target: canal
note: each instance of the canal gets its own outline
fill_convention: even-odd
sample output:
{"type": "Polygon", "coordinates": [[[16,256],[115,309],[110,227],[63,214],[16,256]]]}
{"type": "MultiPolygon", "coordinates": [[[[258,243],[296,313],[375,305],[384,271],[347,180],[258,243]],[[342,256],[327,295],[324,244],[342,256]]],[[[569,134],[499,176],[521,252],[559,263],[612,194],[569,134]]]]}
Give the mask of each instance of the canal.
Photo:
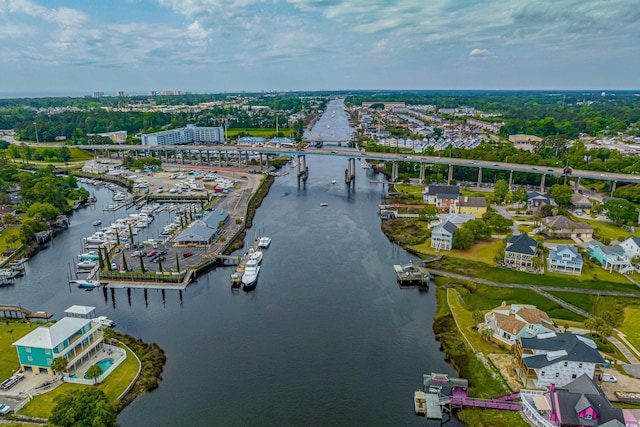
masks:
{"type": "MultiPolygon", "coordinates": [[[[92,232],[91,222],[101,216],[106,224],[133,211],[102,212],[101,205],[110,203],[110,193],[107,189],[93,190],[100,200],[98,205],[73,214],[71,227],[29,263],[27,275],[13,287],[0,290],[3,302],[19,303],[32,310],[53,311],[57,317],[71,304],[92,305],[117,323],[117,329],[165,348],[168,360],[159,389],[139,397],[117,417],[121,426],[234,425],[437,425],[413,414],[413,392],[421,385],[423,373],[440,372],[454,374],[440,350],[431,328],[436,309],[435,290],[399,289],[392,265],[408,261],[411,256],[389,242],[380,230],[380,219],[376,212],[384,189],[368,181],[379,178],[358,166],[356,182],[350,189],[344,184],[345,159],[322,156],[308,156],[309,180],[299,186],[294,171],[277,179],[257,213],[247,241],[265,234],[274,240],[266,250],[257,287],[253,292],[231,292],[229,281],[230,269],[218,269],[201,276],[183,292],[133,289],[83,291],[67,284],[68,262],[79,253],[80,238],[92,232]]],[[[172,213],[161,213],[147,233],[152,234],[170,220],[172,213]]],[[[335,119],[346,120],[343,112],[335,114],[335,119]]],[[[340,101],[328,108],[341,110],[340,101]]]]}

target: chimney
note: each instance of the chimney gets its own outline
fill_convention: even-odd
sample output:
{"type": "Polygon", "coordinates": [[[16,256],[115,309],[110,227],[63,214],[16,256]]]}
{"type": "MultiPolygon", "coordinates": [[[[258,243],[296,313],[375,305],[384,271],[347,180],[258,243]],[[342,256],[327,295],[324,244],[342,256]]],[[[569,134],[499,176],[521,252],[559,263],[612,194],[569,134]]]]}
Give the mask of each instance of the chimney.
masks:
{"type": "Polygon", "coordinates": [[[469,202],[468,201],[468,196],[465,196],[464,199],[465,203],[469,202]]]}

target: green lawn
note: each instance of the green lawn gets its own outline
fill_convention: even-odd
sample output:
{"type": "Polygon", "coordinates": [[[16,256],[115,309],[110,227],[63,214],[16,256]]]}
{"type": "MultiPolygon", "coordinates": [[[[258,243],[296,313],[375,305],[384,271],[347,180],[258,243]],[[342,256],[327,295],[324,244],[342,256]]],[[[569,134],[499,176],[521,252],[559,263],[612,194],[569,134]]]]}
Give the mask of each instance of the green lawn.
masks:
{"type": "Polygon", "coordinates": [[[618,274],[610,273],[598,268],[594,274],[584,273],[580,277],[558,274],[548,274],[542,275],[499,268],[489,264],[467,259],[450,257],[448,253],[444,258],[432,264],[433,268],[451,271],[472,277],[479,277],[489,280],[502,283],[513,283],[562,287],[573,287],[591,289],[611,290],[640,293],[640,289],[635,285],[629,282],[618,274]],[[620,280],[625,280],[625,283],[620,280]]]}
{"type": "Polygon", "coordinates": [[[424,190],[425,186],[423,185],[415,186],[400,184],[395,184],[395,187],[398,192],[401,192],[409,195],[413,197],[414,198],[419,197],[423,201],[423,197],[422,193],[424,190]]]}
{"type": "Polygon", "coordinates": [[[484,353],[504,353],[507,351],[489,343],[483,338],[481,334],[473,330],[476,325],[473,319],[472,312],[465,309],[459,299],[455,289],[447,289],[447,300],[449,307],[460,330],[460,331],[473,348],[474,352],[480,351],[484,353]]]}
{"type": "Polygon", "coordinates": [[[591,225],[594,229],[594,233],[601,237],[606,237],[612,240],[617,240],[622,241],[629,237],[640,237],[640,232],[631,233],[624,230],[624,228],[611,223],[598,221],[580,216],[571,216],[572,221],[587,223],[591,225]]]}
{"type": "Polygon", "coordinates": [[[630,305],[625,308],[625,318],[623,324],[618,328],[621,332],[625,334],[627,340],[638,350],[640,350],[640,328],[637,327],[640,323],[640,305],[630,305]]]}
{"type": "Polygon", "coordinates": [[[39,324],[29,324],[25,322],[9,321],[3,321],[0,325],[0,382],[14,374],[20,367],[17,352],[11,344],[21,338],[39,326],[39,324]]]}
{"type": "Polygon", "coordinates": [[[432,248],[430,247],[431,239],[427,239],[424,243],[411,247],[414,249],[424,253],[436,255],[446,253],[447,256],[472,260],[476,260],[484,263],[491,264],[495,263],[493,259],[495,255],[503,247],[503,243],[500,239],[485,241],[480,241],[476,243],[468,250],[462,250],[454,249],[450,251],[445,251],[437,252],[432,248]]]}
{"type": "MultiPolygon", "coordinates": [[[[104,382],[95,386],[103,390],[109,400],[114,406],[118,405],[117,397],[124,391],[134,377],[139,367],[138,362],[134,355],[127,349],[127,359],[119,366],[106,378],[104,382]]],[[[47,418],[55,406],[55,398],[69,391],[91,387],[86,385],[65,383],[50,392],[35,397],[18,412],[22,415],[47,418]]]]}
{"type": "Polygon", "coordinates": [[[21,226],[7,226],[0,234],[0,252],[4,251],[10,247],[14,249],[20,247],[21,243],[19,239],[15,242],[10,245],[7,244],[7,237],[15,235],[19,238],[20,234],[21,226]]]}
{"type": "MultiPolygon", "coordinates": [[[[227,134],[228,138],[234,138],[239,134],[243,132],[252,136],[270,138],[274,137],[276,133],[276,128],[227,128],[227,134]]],[[[278,132],[283,134],[290,138],[293,133],[293,129],[287,128],[279,128],[278,132]]]]}

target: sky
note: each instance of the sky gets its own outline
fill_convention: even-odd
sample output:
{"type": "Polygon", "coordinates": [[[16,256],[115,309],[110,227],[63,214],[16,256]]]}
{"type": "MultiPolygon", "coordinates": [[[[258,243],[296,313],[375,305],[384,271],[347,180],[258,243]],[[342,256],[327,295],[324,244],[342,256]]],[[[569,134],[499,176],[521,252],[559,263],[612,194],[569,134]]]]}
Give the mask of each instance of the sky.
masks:
{"type": "Polygon", "coordinates": [[[499,89],[584,90],[640,89],[640,3],[636,0],[63,0],[0,0],[0,94],[88,94],[99,90],[110,96],[119,90],[134,94],[165,90],[177,90],[204,93],[251,91],[390,89],[499,89]]]}

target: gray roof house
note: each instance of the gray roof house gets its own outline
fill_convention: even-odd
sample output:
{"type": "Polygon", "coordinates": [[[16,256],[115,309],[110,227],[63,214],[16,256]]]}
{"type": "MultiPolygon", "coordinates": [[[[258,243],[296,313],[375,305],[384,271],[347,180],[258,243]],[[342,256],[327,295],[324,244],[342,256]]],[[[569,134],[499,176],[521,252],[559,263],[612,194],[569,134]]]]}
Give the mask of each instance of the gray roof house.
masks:
{"type": "Polygon", "coordinates": [[[533,191],[528,193],[528,200],[527,205],[528,211],[532,214],[540,214],[542,206],[546,205],[557,206],[557,204],[553,198],[538,192],[533,191]]]}
{"type": "Polygon", "coordinates": [[[508,266],[516,268],[531,267],[533,257],[537,255],[538,242],[530,237],[526,233],[522,233],[519,235],[509,237],[505,248],[505,254],[504,263],[508,266]]]}
{"type": "Polygon", "coordinates": [[[630,237],[623,241],[620,245],[623,249],[625,253],[630,260],[640,255],[640,238],[634,237],[630,237]]]}
{"type": "Polygon", "coordinates": [[[436,204],[438,195],[450,195],[453,196],[454,194],[456,199],[460,194],[460,190],[459,186],[441,185],[436,184],[434,185],[428,185],[423,193],[423,199],[425,203],[432,204],[436,204]]]}
{"type": "Polygon", "coordinates": [[[545,232],[547,235],[555,238],[580,239],[588,241],[593,238],[593,228],[590,224],[582,222],[575,222],[561,215],[549,217],[544,218],[545,232]]]}
{"type": "Polygon", "coordinates": [[[552,385],[559,387],[566,385],[584,373],[590,378],[600,380],[603,373],[603,366],[605,361],[598,351],[595,343],[591,340],[582,335],[574,334],[548,333],[539,335],[533,338],[519,338],[515,352],[517,363],[516,371],[523,382],[525,388],[546,388],[552,385]]]}
{"type": "Polygon", "coordinates": [[[453,234],[455,229],[458,228],[455,224],[449,221],[447,221],[436,226],[432,229],[431,240],[431,247],[437,251],[444,250],[451,250],[453,243],[453,234]]]}
{"type": "Polygon", "coordinates": [[[577,248],[573,246],[562,244],[550,250],[547,260],[547,270],[562,273],[577,274],[581,274],[583,263],[582,257],[577,248]]]}

